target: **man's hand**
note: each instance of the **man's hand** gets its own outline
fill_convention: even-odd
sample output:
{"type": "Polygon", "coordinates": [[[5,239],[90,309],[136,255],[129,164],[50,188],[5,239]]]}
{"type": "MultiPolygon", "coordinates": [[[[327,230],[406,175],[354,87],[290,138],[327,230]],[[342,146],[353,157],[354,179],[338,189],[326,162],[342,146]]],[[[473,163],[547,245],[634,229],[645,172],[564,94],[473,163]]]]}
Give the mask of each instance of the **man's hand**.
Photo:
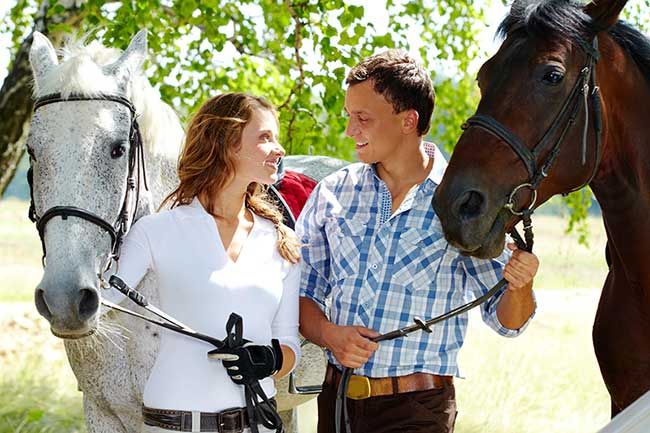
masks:
{"type": "Polygon", "coordinates": [[[503,276],[508,282],[508,290],[515,292],[531,288],[533,279],[538,271],[539,261],[537,257],[533,254],[517,248],[516,244],[508,242],[507,247],[513,252],[512,256],[504,268],[503,276]]]}
{"type": "Polygon", "coordinates": [[[360,326],[339,326],[330,322],[325,322],[321,331],[321,334],[326,347],[330,350],[341,365],[352,368],[358,368],[364,365],[372,355],[379,347],[378,343],[369,340],[381,334],[371,329],[360,326]]]}

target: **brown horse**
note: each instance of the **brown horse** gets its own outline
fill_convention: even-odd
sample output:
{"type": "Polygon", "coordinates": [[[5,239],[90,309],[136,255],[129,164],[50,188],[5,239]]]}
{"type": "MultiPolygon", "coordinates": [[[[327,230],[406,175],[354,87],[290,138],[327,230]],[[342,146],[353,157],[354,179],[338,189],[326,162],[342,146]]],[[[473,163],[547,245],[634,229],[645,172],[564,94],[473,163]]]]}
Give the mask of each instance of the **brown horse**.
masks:
{"type": "Polygon", "coordinates": [[[650,188],[650,40],[617,17],[627,1],[595,0],[585,6],[574,0],[548,0],[544,1],[516,1],[498,30],[505,38],[498,52],[481,67],[477,78],[482,97],[475,116],[469,119],[457,144],[442,182],[438,187],[433,203],[449,242],[467,254],[479,257],[496,257],[501,251],[505,235],[520,219],[519,210],[532,209],[555,194],[567,193],[588,183],[601,205],[608,239],[606,254],[609,270],[601,296],[593,330],[593,340],[602,375],[611,396],[613,416],[650,389],[650,188]]]}

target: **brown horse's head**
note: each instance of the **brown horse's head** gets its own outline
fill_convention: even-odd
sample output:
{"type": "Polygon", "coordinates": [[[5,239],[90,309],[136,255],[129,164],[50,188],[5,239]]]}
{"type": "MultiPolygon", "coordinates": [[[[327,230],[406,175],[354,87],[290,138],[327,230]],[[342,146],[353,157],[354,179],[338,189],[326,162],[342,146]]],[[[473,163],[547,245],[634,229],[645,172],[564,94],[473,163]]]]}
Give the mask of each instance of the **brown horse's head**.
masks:
{"type": "Polygon", "coordinates": [[[475,116],[469,120],[456,146],[445,175],[435,194],[433,205],[440,218],[448,241],[465,253],[484,258],[497,256],[502,252],[505,233],[520,219],[505,207],[511,195],[515,212],[542,203],[553,195],[570,191],[590,181],[598,166],[600,150],[597,144],[600,98],[597,94],[589,100],[585,110],[584,84],[590,85],[587,95],[592,95],[594,84],[589,68],[594,65],[598,55],[595,43],[598,33],[615,25],[625,1],[600,0],[585,6],[574,0],[523,1],[514,2],[510,13],[498,30],[506,38],[497,53],[482,66],[477,76],[482,97],[475,116]],[[527,186],[517,187],[529,183],[535,184],[535,188],[527,186]],[[532,189],[538,190],[535,202],[532,189]]]}

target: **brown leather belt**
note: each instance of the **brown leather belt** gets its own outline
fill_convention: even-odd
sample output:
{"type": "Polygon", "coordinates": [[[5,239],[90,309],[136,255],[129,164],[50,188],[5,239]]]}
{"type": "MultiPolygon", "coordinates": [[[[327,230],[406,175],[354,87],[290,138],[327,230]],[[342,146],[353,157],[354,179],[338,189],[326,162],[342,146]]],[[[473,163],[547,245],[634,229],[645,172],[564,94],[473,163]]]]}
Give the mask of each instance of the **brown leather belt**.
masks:
{"type": "MultiPolygon", "coordinates": [[[[443,376],[426,373],[414,373],[408,375],[395,377],[373,378],[353,375],[351,378],[347,397],[357,400],[370,397],[392,395],[403,393],[444,388],[453,385],[453,376],[443,376]]],[[[338,386],[341,377],[341,373],[333,364],[328,364],[325,379],[325,383],[329,385],[334,384],[338,386]]]]}
{"type": "Polygon", "coordinates": [[[198,412],[174,410],[152,408],[143,406],[142,412],[145,424],[166,429],[184,432],[208,432],[231,433],[240,433],[246,428],[250,427],[246,408],[237,408],[226,410],[219,412],[198,412]]]}

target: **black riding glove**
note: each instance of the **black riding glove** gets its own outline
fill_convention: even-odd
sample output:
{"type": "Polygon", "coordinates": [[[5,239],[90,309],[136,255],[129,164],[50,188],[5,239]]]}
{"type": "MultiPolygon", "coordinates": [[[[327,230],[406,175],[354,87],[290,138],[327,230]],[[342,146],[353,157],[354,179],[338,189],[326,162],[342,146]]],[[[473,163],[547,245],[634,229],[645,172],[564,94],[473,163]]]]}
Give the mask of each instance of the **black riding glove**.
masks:
{"type": "Polygon", "coordinates": [[[240,385],[252,383],[272,375],[281,369],[283,361],[282,351],[278,339],[272,339],[272,346],[256,345],[249,343],[241,347],[218,349],[208,352],[208,357],[214,359],[221,359],[224,366],[228,374],[233,382],[240,385]]]}

